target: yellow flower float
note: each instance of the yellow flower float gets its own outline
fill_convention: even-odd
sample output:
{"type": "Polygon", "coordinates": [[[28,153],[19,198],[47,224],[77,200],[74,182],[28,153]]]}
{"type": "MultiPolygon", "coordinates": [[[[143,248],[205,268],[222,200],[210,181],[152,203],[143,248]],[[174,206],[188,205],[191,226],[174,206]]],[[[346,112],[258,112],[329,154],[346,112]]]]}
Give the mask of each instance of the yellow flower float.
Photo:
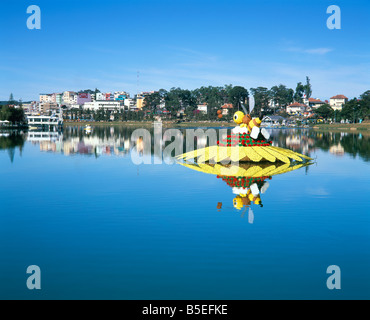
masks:
{"type": "Polygon", "coordinates": [[[231,130],[233,132],[220,142],[218,141],[216,146],[210,146],[185,153],[177,156],[177,160],[193,160],[197,159],[197,163],[210,161],[217,163],[226,161],[237,162],[271,162],[269,163],[282,162],[288,164],[292,161],[305,162],[313,159],[307,156],[288,149],[278,147],[272,145],[269,134],[265,128],[260,128],[261,122],[259,118],[252,118],[243,107],[245,113],[238,111],[234,114],[233,119],[237,126],[231,130]]]}

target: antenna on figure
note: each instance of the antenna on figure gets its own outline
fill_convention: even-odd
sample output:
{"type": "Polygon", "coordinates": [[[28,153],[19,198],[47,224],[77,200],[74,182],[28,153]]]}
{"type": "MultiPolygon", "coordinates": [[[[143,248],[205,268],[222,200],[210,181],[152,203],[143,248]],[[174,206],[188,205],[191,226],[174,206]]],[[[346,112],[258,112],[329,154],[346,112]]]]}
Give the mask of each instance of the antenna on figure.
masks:
{"type": "Polygon", "coordinates": [[[137,96],[139,93],[139,71],[137,71],[137,96]]]}
{"type": "Polygon", "coordinates": [[[249,111],[251,115],[253,109],[254,109],[255,104],[255,100],[253,95],[252,94],[249,98],[249,111]]]}

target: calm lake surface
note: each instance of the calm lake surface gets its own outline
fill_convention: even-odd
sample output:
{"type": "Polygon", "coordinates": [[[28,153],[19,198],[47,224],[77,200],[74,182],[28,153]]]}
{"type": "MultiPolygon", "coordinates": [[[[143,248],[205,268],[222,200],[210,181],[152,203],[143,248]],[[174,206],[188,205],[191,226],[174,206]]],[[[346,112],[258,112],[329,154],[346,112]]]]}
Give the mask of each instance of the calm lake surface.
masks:
{"type": "Polygon", "coordinates": [[[217,176],[189,169],[172,161],[151,145],[144,145],[140,151],[131,139],[133,129],[114,127],[93,127],[91,134],[86,134],[82,127],[66,127],[62,133],[0,133],[0,299],[308,299],[370,299],[370,207],[369,203],[370,135],[365,133],[322,133],[311,130],[287,129],[271,129],[276,144],[308,155],[315,159],[312,165],[271,177],[268,188],[260,196],[262,205],[250,204],[251,212],[233,207],[234,192],[231,186],[217,176]],[[26,285],[27,277],[26,268],[35,264],[41,268],[41,290],[29,290],[26,285]],[[341,290],[329,290],[327,286],[327,267],[337,265],[341,272],[341,290]],[[152,164],[134,164],[140,155],[152,164]]]}

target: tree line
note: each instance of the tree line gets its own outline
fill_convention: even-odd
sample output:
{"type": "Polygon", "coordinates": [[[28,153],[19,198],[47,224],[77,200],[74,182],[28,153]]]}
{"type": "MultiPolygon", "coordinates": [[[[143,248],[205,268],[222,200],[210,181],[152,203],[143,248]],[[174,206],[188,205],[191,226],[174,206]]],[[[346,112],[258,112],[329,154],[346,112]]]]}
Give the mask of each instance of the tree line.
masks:
{"type": "MultiPolygon", "coordinates": [[[[274,86],[269,89],[265,87],[257,87],[248,89],[242,86],[234,86],[232,85],[203,87],[191,90],[172,87],[169,91],[162,89],[145,97],[143,109],[155,113],[164,107],[167,110],[173,115],[176,115],[180,110],[184,110],[188,118],[199,118],[216,119],[217,113],[221,106],[228,103],[233,105],[234,109],[240,109],[242,104],[249,110],[249,98],[250,94],[254,96],[255,106],[251,115],[261,117],[266,114],[270,114],[276,111],[283,109],[294,101],[302,102],[305,94],[307,98],[311,97],[312,91],[310,79],[306,76],[306,84],[299,82],[295,90],[289,88],[282,84],[274,86]],[[207,114],[203,115],[196,111],[199,104],[207,104],[207,114]]],[[[233,113],[229,112],[227,121],[231,119],[233,113]]]]}
{"type": "Polygon", "coordinates": [[[13,124],[22,124],[26,122],[25,115],[24,111],[22,107],[22,101],[20,100],[19,102],[15,101],[13,94],[11,92],[8,102],[0,107],[0,121],[8,121],[13,124]],[[16,108],[14,107],[16,104],[20,105],[20,106],[16,108]]]}
{"type": "Polygon", "coordinates": [[[354,123],[359,121],[364,120],[370,117],[370,90],[368,90],[362,94],[361,94],[359,98],[354,98],[350,100],[345,104],[343,106],[341,110],[334,110],[329,104],[325,104],[321,106],[315,110],[315,114],[325,119],[331,119],[336,122],[338,122],[341,120],[348,120],[354,123]]]}

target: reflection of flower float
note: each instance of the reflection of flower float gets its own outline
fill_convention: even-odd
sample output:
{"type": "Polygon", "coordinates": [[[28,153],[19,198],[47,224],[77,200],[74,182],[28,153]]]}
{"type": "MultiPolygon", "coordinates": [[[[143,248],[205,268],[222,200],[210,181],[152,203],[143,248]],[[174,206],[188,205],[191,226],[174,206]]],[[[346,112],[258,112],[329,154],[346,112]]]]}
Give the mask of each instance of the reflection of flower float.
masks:
{"type": "MultiPolygon", "coordinates": [[[[251,209],[252,204],[262,206],[261,194],[264,194],[269,186],[269,182],[266,180],[271,180],[272,176],[289,172],[312,164],[312,162],[300,163],[292,166],[290,163],[265,163],[256,164],[252,163],[245,163],[237,165],[208,164],[184,163],[179,163],[188,168],[201,172],[215,175],[229,186],[231,187],[233,192],[236,196],[233,200],[233,206],[238,210],[244,209],[243,216],[248,207],[249,209],[249,221],[253,223],[253,212],[251,209]]],[[[221,209],[223,203],[219,202],[216,209],[221,209]]]]}
{"type": "Polygon", "coordinates": [[[249,114],[239,111],[234,114],[234,121],[239,125],[232,130],[232,134],[222,141],[217,143],[218,145],[199,149],[182,154],[176,158],[180,159],[188,160],[197,158],[197,163],[211,161],[217,163],[229,160],[233,162],[241,161],[242,162],[281,162],[290,164],[291,160],[302,162],[313,159],[307,156],[288,149],[272,146],[268,132],[265,128],[260,129],[261,120],[258,118],[252,118],[249,114]]]}

